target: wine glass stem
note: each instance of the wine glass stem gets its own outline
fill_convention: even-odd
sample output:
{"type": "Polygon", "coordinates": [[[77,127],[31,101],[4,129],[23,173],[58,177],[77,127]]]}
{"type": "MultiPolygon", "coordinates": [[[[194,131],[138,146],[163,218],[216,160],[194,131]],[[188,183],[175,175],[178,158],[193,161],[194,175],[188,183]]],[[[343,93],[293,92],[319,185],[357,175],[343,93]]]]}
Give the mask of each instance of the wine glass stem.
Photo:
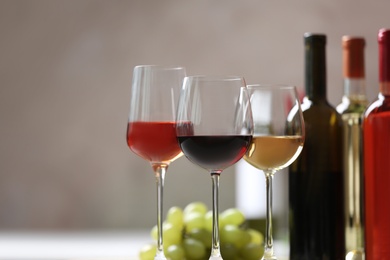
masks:
{"type": "Polygon", "coordinates": [[[163,246],[163,192],[165,175],[168,167],[168,165],[164,164],[152,164],[152,167],[155,173],[157,190],[157,236],[158,234],[157,241],[157,248],[156,253],[155,260],[166,259],[164,255],[163,246]]]}
{"type": "Polygon", "coordinates": [[[220,251],[219,230],[219,183],[220,173],[218,172],[211,172],[212,184],[212,210],[213,214],[212,223],[212,248],[211,255],[210,259],[217,258],[223,259],[221,257],[220,251]]]}
{"type": "Polygon", "coordinates": [[[263,259],[276,259],[274,256],[273,247],[272,226],[272,186],[273,176],[274,172],[264,172],[266,180],[266,224],[265,245],[265,249],[263,259]]]}

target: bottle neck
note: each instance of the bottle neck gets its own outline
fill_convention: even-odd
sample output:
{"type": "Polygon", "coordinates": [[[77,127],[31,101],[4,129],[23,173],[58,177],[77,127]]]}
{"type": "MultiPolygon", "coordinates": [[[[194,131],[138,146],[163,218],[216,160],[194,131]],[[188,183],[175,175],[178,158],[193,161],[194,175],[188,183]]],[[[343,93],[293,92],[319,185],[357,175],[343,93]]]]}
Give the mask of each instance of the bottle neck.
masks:
{"type": "Polygon", "coordinates": [[[390,81],[386,82],[380,82],[380,93],[384,96],[390,96],[390,81]]]}
{"type": "Polygon", "coordinates": [[[314,101],[319,101],[323,100],[326,101],[326,65],[325,40],[319,41],[318,42],[315,38],[310,41],[305,41],[305,87],[307,98],[314,101]]]}
{"type": "Polygon", "coordinates": [[[379,75],[380,89],[380,93],[385,96],[389,96],[390,94],[390,30],[380,30],[378,37],[379,51],[379,75]]]}
{"type": "Polygon", "coordinates": [[[365,79],[363,78],[344,78],[344,96],[354,100],[366,100],[365,79]]]}

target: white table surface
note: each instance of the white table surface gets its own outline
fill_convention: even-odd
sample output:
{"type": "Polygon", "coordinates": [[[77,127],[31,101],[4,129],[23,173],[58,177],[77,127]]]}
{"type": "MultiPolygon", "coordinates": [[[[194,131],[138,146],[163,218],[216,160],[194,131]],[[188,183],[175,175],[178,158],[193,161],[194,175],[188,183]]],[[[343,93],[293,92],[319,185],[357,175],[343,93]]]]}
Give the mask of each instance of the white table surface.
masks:
{"type": "Polygon", "coordinates": [[[0,259],[56,259],[79,260],[90,259],[137,260],[139,251],[142,246],[153,241],[150,237],[150,231],[112,232],[14,232],[0,232],[0,259]]]}
{"type": "MultiPolygon", "coordinates": [[[[142,231],[120,232],[24,232],[12,232],[0,231],[0,259],[15,260],[33,260],[37,259],[48,260],[118,260],[138,260],[138,253],[141,247],[148,243],[154,243],[150,236],[150,230],[142,231]]],[[[275,250],[280,260],[288,259],[288,248],[286,244],[275,241],[275,250]]]]}

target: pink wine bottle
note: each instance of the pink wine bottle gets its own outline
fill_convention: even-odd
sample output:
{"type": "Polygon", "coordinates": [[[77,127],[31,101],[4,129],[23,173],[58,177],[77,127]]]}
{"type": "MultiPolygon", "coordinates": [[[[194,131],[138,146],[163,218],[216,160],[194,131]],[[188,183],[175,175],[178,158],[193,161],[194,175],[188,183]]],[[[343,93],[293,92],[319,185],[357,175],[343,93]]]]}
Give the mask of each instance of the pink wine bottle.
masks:
{"type": "Polygon", "coordinates": [[[390,179],[390,29],[381,29],[378,36],[379,50],[379,93],[378,97],[367,109],[364,114],[363,129],[364,168],[365,186],[365,193],[366,255],[366,259],[370,260],[385,259],[390,259],[390,203],[389,199],[390,179]]]}

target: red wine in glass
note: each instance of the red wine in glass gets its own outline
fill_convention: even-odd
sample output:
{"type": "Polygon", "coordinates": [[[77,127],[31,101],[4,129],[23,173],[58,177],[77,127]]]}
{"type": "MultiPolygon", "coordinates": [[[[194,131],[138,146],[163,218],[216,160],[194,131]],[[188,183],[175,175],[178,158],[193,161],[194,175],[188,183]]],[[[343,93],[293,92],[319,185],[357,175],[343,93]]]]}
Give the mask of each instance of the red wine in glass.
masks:
{"type": "Polygon", "coordinates": [[[227,135],[225,136],[182,136],[178,137],[181,149],[189,160],[194,163],[207,170],[214,169],[224,169],[232,165],[242,158],[244,154],[245,154],[252,139],[252,135],[227,135]]]}
{"type": "Polygon", "coordinates": [[[219,227],[218,218],[219,206],[218,202],[219,192],[219,177],[223,170],[240,160],[247,150],[251,142],[253,131],[253,122],[251,108],[245,82],[242,77],[223,77],[201,76],[185,77],[181,92],[177,110],[176,123],[177,121],[176,130],[177,138],[183,153],[191,162],[206,170],[210,173],[212,182],[213,220],[212,229],[212,237],[211,254],[209,260],[222,260],[219,241],[219,227]]]}

